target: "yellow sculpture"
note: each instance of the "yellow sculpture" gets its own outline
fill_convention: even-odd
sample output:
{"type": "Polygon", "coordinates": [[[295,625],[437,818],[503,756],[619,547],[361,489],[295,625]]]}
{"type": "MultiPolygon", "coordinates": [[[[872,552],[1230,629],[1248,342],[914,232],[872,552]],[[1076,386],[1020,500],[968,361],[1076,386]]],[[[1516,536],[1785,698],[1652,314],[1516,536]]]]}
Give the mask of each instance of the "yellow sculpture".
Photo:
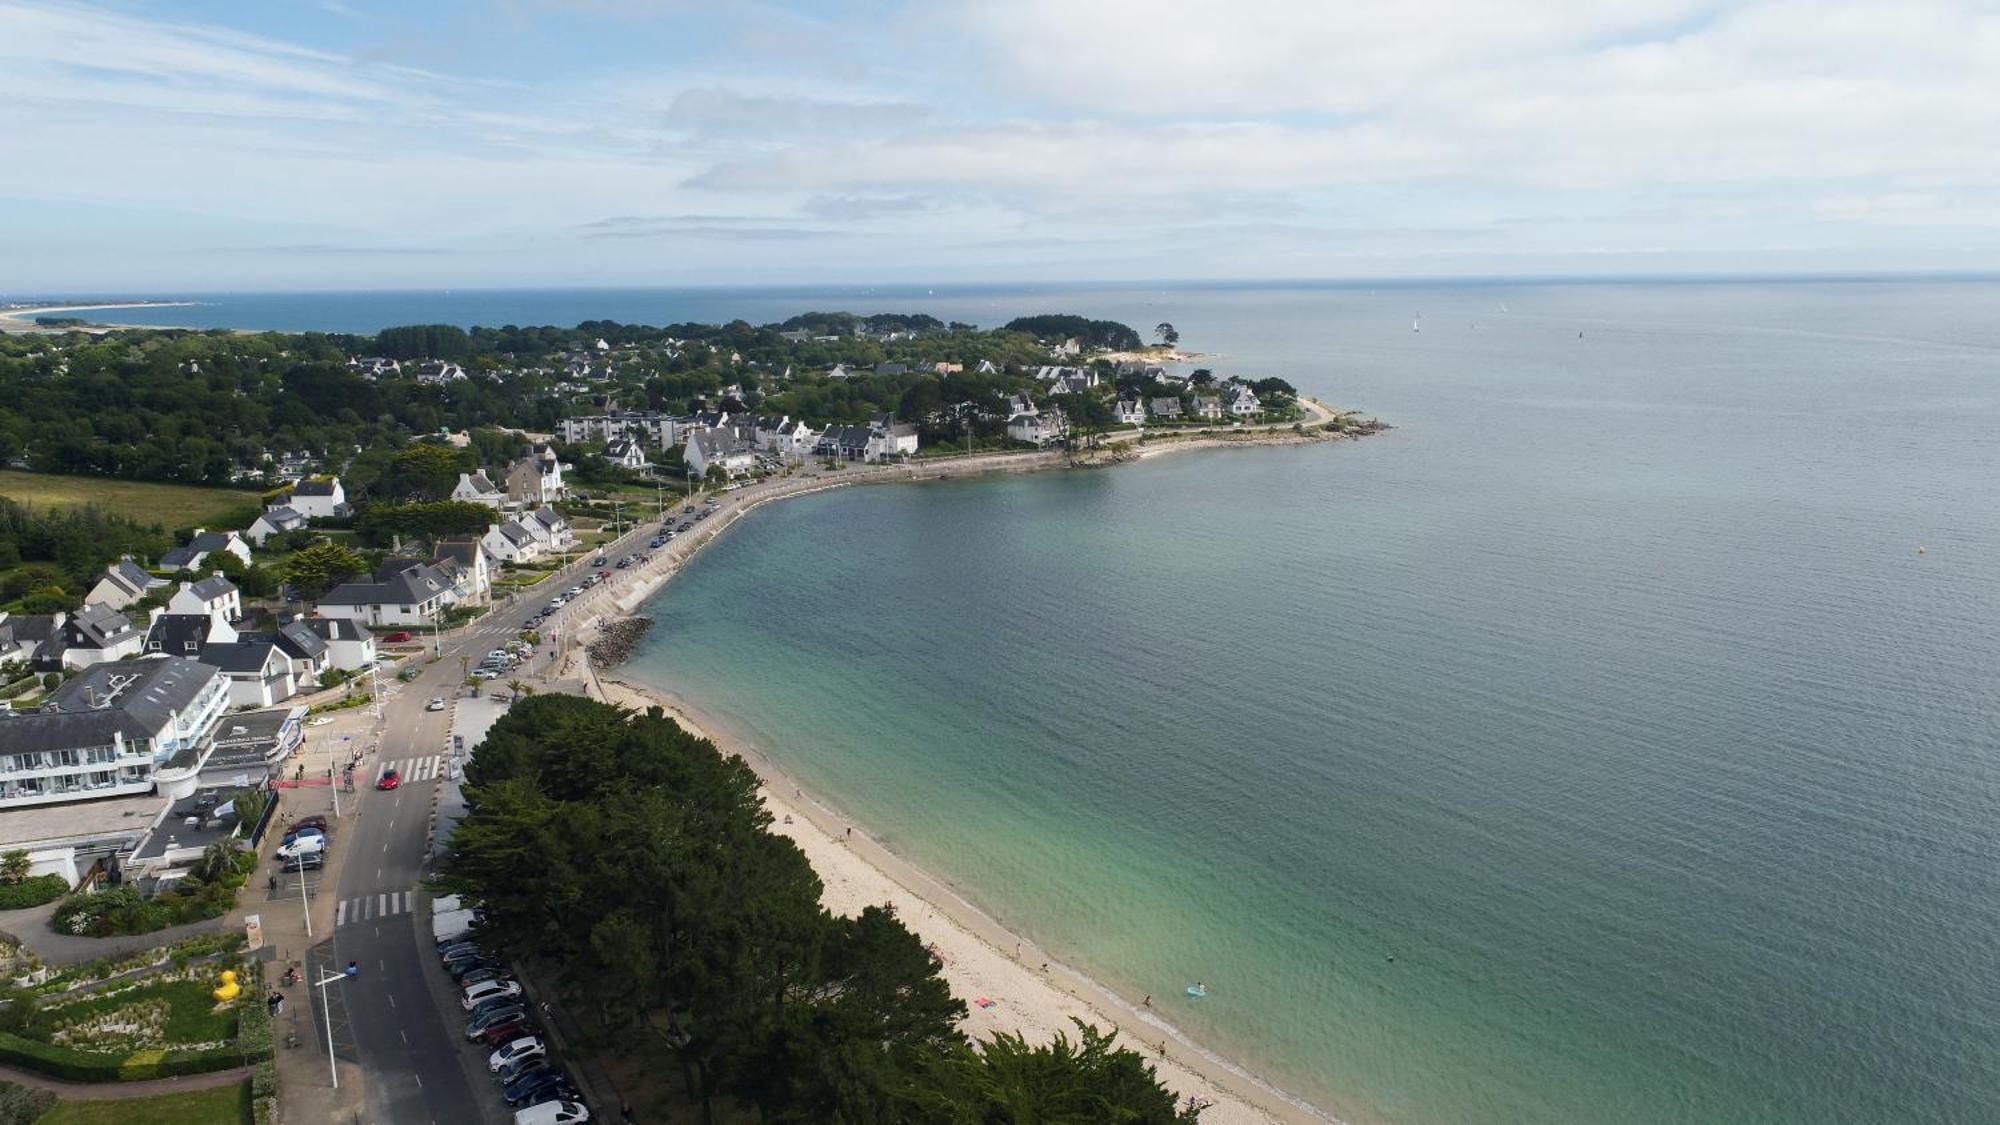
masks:
{"type": "Polygon", "coordinates": [[[236,998],[241,991],[241,987],[236,981],[236,973],[232,971],[224,971],[221,975],[222,982],[220,986],[212,991],[212,995],[220,1002],[227,1002],[236,998]]]}

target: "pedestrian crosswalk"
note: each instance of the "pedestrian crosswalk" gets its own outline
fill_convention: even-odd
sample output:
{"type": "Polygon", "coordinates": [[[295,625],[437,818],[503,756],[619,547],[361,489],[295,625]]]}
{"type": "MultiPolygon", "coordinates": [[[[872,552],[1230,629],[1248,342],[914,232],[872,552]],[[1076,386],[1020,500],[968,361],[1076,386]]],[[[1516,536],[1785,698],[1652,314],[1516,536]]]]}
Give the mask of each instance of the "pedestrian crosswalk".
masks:
{"type": "Polygon", "coordinates": [[[376,775],[377,781],[392,768],[398,772],[401,783],[405,785],[440,779],[444,773],[443,755],[431,755],[426,757],[406,758],[383,761],[376,775]]]}
{"type": "Polygon", "coordinates": [[[402,891],[365,895],[340,901],[336,907],[335,927],[414,912],[414,891],[402,891]]]}

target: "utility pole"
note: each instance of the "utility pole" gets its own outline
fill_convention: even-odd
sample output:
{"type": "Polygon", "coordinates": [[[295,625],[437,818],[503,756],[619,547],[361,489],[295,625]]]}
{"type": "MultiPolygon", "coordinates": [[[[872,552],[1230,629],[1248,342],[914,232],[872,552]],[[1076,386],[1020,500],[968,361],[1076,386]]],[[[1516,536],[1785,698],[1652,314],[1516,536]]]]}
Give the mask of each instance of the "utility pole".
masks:
{"type": "Polygon", "coordinates": [[[346,973],[329,973],[320,977],[314,985],[321,991],[323,1008],[323,1021],[327,1029],[327,1043],[330,1079],[335,1090],[339,1088],[330,1014],[330,1001],[326,986],[347,979],[346,973]]]}

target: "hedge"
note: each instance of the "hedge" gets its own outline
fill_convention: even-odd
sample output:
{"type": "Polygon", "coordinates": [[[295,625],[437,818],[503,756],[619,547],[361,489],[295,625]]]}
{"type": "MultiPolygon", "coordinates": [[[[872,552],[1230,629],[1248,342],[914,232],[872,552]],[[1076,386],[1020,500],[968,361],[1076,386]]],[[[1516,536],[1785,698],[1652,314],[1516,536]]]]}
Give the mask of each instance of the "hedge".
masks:
{"type": "Polygon", "coordinates": [[[39,676],[31,674],[19,679],[0,689],[0,700],[14,699],[35,687],[41,682],[39,676]]]}
{"type": "MultiPolygon", "coordinates": [[[[205,1073],[269,1060],[268,1024],[262,1049],[253,1049],[250,1044],[205,1050],[168,1053],[158,1049],[140,1050],[126,1056],[82,1051],[28,1039],[7,1033],[0,1033],[0,1062],[59,1079],[78,1082],[106,1082],[129,1081],[205,1073]]],[[[244,1010],[262,1009],[262,1002],[254,1000],[244,1010]]]]}
{"type": "Polygon", "coordinates": [[[81,1082],[113,1082],[120,1080],[123,1057],[86,1052],[28,1039],[0,1031],[0,1061],[27,1070],[65,1080],[81,1082]]]}
{"type": "Polygon", "coordinates": [[[0,910],[20,909],[42,905],[61,897],[70,890],[69,882],[60,874],[48,874],[27,879],[17,884],[0,884],[0,910]]]}
{"type": "Polygon", "coordinates": [[[0,1122],[33,1122],[48,1113],[56,1104],[57,1096],[55,1092],[35,1087],[25,1087],[9,1082],[0,1082],[0,1122]]]}

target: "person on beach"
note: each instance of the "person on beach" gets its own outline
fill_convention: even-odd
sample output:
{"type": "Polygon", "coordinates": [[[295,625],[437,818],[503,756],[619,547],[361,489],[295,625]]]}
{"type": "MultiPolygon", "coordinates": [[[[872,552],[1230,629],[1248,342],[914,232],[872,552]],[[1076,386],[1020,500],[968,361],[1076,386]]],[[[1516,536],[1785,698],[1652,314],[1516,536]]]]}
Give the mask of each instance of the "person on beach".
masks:
{"type": "Polygon", "coordinates": [[[845,835],[848,840],[851,840],[853,833],[852,827],[848,826],[845,831],[845,835]]]}
{"type": "Polygon", "coordinates": [[[1152,1000],[1150,994],[1147,994],[1142,1001],[1142,1007],[1149,1008],[1152,1006],[1152,1000]]]}

